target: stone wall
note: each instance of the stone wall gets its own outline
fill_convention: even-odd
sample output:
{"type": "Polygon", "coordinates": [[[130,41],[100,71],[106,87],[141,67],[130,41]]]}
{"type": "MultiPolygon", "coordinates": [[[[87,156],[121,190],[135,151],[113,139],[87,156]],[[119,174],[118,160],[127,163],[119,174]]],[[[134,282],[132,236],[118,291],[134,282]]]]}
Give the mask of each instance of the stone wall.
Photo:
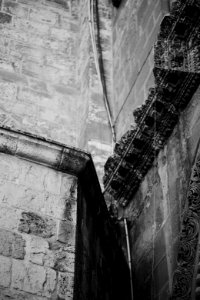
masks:
{"type": "Polygon", "coordinates": [[[82,151],[7,129],[0,129],[0,165],[1,169],[0,182],[0,255],[1,268],[0,273],[0,299],[26,300],[59,299],[93,300],[98,299],[130,299],[130,283],[129,270],[123,253],[118,244],[116,232],[106,207],[94,165],[90,155],[82,151]]]}
{"type": "Polygon", "coordinates": [[[114,113],[114,121],[117,133],[117,140],[129,129],[131,124],[134,125],[133,111],[139,106],[143,104],[147,98],[149,89],[150,87],[154,87],[154,77],[152,71],[154,65],[153,50],[154,44],[159,30],[159,26],[163,17],[168,11],[168,1],[164,0],[149,1],[147,0],[124,0],[118,8],[113,8],[113,89],[114,93],[113,98],[113,105],[112,109],[114,113]]]}
{"type": "MultiPolygon", "coordinates": [[[[121,232],[120,239],[122,247],[126,252],[126,245],[123,219],[127,217],[131,244],[131,252],[133,271],[133,279],[135,299],[152,299],[156,300],[175,299],[191,299],[190,294],[194,293],[198,271],[193,275],[189,268],[189,259],[193,270],[195,261],[199,255],[196,244],[189,235],[196,235],[199,239],[199,216],[196,227],[191,224],[189,213],[198,216],[198,208],[193,207],[187,215],[186,210],[198,198],[199,190],[190,183],[191,170],[193,165],[199,140],[199,88],[199,56],[190,61],[190,52],[189,47],[181,48],[184,54],[180,60],[178,47],[173,47],[181,37],[179,34],[186,34],[182,40],[192,45],[192,36],[199,31],[195,26],[199,8],[195,1],[186,2],[182,1],[118,1],[122,3],[117,8],[113,8],[113,32],[114,94],[116,126],[118,139],[125,131],[126,133],[116,145],[114,155],[108,159],[105,168],[105,196],[110,206],[111,213],[120,227],[121,232]],[[166,122],[166,127],[162,129],[162,123],[167,115],[167,110],[163,111],[162,120],[153,115],[152,124],[147,116],[151,110],[151,102],[159,112],[154,91],[162,91],[165,74],[173,82],[175,93],[180,92],[180,107],[176,105],[175,96],[170,97],[164,96],[164,101],[172,104],[171,108],[174,113],[166,122]],[[159,24],[171,4],[171,14],[165,18],[159,30],[159,24]],[[182,80],[182,84],[178,89],[179,76],[196,79],[187,81],[182,80]],[[136,126],[127,131],[133,123],[132,112],[138,107],[134,112],[136,126]],[[159,37],[154,58],[154,45],[158,31],[159,37]],[[160,137],[165,135],[169,139],[165,147],[163,141],[160,137]],[[173,133],[167,128],[175,120],[173,133]],[[148,89],[155,86],[152,71],[153,65],[156,84],[156,89],[148,89]],[[189,182],[192,186],[187,200],[189,182]],[[147,173],[150,160],[152,168],[147,173]],[[173,28],[172,18],[177,24],[173,28]],[[163,51],[158,51],[161,44],[163,51]],[[190,22],[186,21],[190,14],[190,22]],[[161,42],[166,39],[166,44],[161,42]],[[145,160],[145,154],[149,159],[145,160]],[[141,106],[146,99],[145,105],[141,106]],[[148,131],[151,127],[153,132],[148,131]],[[148,140],[150,135],[152,140],[148,140]]],[[[173,89],[169,84],[164,87],[169,94],[173,89]]],[[[199,181],[197,176],[191,181],[199,181]]],[[[193,39],[198,41],[199,34],[193,39]]],[[[194,42],[192,49],[196,47],[194,42]]]]}
{"type": "Polygon", "coordinates": [[[79,133],[79,122],[77,111],[80,96],[77,69],[77,57],[78,53],[77,48],[79,26],[76,1],[62,1],[40,0],[36,1],[32,0],[28,1],[24,0],[5,0],[0,2],[0,126],[5,125],[11,128],[19,129],[53,139],[60,142],[75,146],[77,145],[79,133]]]}
{"type": "MultiPolygon", "coordinates": [[[[96,71],[89,27],[89,20],[88,1],[63,0],[59,1],[49,0],[28,1],[22,0],[6,0],[0,2],[0,122],[0,126],[6,126],[13,129],[18,129],[54,140],[72,146],[77,146],[92,153],[100,180],[102,180],[103,166],[112,149],[111,131],[104,103],[102,90],[96,71]]],[[[112,84],[111,51],[111,9],[105,2],[100,0],[98,10],[100,32],[100,43],[103,56],[108,97],[111,101],[112,84]]],[[[94,1],[94,12],[95,40],[98,45],[97,32],[96,4],[94,1]]]]}
{"type": "MultiPolygon", "coordinates": [[[[188,107],[182,114],[179,122],[166,146],[160,153],[153,166],[144,179],[137,193],[129,205],[125,209],[119,218],[123,216],[127,218],[129,226],[131,243],[131,252],[134,275],[134,287],[136,299],[152,299],[167,300],[172,291],[172,284],[173,274],[176,267],[179,236],[183,210],[187,207],[187,194],[192,165],[199,140],[200,120],[200,106],[199,102],[200,96],[200,89],[198,89],[188,107]]],[[[125,245],[124,237],[122,238],[123,244],[125,245]]]]}
{"type": "Polygon", "coordinates": [[[1,266],[0,271],[0,299],[27,300],[58,299],[73,299],[73,286],[75,251],[76,200],[76,190],[75,177],[54,170],[44,166],[1,153],[0,156],[0,166],[1,170],[0,179],[0,262],[1,266]]]}
{"type": "Polygon", "coordinates": [[[108,101],[112,101],[112,62],[111,39],[111,8],[105,0],[99,1],[97,6],[95,0],[93,4],[94,17],[93,19],[94,35],[94,42],[96,45],[97,52],[94,52],[92,45],[91,31],[89,25],[89,21],[92,22],[92,15],[89,14],[89,1],[82,0],[79,7],[80,25],[81,23],[79,50],[80,48],[79,63],[79,79],[81,86],[81,92],[82,98],[78,112],[81,125],[79,145],[82,149],[89,151],[92,155],[100,182],[102,182],[103,172],[103,168],[107,158],[112,152],[112,135],[104,102],[102,87],[100,82],[95,63],[95,55],[101,66],[101,61],[103,66],[102,75],[104,73],[106,89],[108,96],[108,101]],[[97,14],[98,16],[98,23],[97,20],[97,14]]]}

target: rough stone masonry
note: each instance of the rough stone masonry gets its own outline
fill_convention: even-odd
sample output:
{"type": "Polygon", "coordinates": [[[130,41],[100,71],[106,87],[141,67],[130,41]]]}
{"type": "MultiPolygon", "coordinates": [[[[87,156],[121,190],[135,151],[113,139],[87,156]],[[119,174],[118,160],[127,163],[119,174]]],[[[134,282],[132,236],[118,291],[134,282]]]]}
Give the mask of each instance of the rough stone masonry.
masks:
{"type": "Polygon", "coordinates": [[[4,154],[0,154],[0,241],[0,299],[38,300],[45,299],[72,299],[73,295],[74,262],[75,258],[75,236],[76,214],[76,189],[74,183],[75,178],[73,176],[57,172],[49,168],[26,161],[4,154]]]}

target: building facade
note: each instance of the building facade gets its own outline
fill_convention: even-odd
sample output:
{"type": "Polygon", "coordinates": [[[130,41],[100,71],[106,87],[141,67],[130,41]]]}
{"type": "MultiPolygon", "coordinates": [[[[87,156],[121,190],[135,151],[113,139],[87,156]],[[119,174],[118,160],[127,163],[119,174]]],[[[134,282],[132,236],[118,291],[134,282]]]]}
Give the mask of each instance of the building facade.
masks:
{"type": "Polygon", "coordinates": [[[200,124],[200,0],[0,0],[0,154],[1,158],[0,191],[0,299],[26,300],[65,299],[85,300],[140,299],[162,300],[169,299],[196,299],[200,298],[199,268],[200,174],[199,167],[200,161],[199,136],[200,124]]]}

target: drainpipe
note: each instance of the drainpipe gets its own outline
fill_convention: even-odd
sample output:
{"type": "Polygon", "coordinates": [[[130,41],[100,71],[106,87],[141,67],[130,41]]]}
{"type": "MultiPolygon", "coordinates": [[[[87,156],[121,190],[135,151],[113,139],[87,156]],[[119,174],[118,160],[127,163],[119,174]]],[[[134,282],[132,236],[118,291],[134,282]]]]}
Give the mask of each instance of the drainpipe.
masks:
{"type": "Polygon", "coordinates": [[[112,139],[113,147],[112,147],[114,150],[114,146],[116,142],[116,134],[114,125],[112,120],[110,107],[107,95],[105,91],[103,83],[99,64],[97,47],[96,44],[95,38],[94,19],[93,15],[94,13],[93,7],[94,3],[93,0],[88,0],[88,6],[89,24],[90,32],[92,44],[92,47],[94,55],[95,65],[97,73],[102,90],[103,94],[104,103],[106,110],[112,134],[112,139]]]}
{"type": "Polygon", "coordinates": [[[131,300],[134,300],[133,292],[133,288],[132,273],[132,267],[131,262],[130,247],[129,236],[128,232],[127,221],[125,217],[124,219],[124,223],[126,238],[127,249],[128,261],[129,268],[130,278],[131,295],[131,300]]]}

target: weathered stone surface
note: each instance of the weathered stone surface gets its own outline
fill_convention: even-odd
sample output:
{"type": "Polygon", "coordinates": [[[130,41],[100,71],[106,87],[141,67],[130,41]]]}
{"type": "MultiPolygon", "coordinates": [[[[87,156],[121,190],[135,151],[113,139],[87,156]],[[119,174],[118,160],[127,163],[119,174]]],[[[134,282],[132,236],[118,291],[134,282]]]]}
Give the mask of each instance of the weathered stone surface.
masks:
{"type": "MultiPolygon", "coordinates": [[[[56,297],[57,282],[58,272],[69,273],[74,277],[75,235],[77,196],[77,184],[74,176],[59,172],[37,164],[4,154],[0,154],[0,165],[1,169],[0,180],[1,190],[0,195],[1,201],[0,224],[3,228],[0,228],[0,254],[9,257],[13,259],[12,268],[12,272],[8,272],[5,268],[2,271],[2,277],[4,270],[6,275],[12,273],[12,280],[10,289],[5,289],[1,294],[5,299],[32,300],[48,299],[52,297],[56,297]],[[66,226],[62,226],[62,242],[56,241],[57,228],[57,223],[61,222],[60,217],[66,226]],[[25,233],[21,235],[15,231],[18,230],[25,233]],[[4,227],[14,231],[13,233],[4,227]],[[23,263],[19,263],[23,258],[23,263]]],[[[22,152],[27,149],[27,141],[17,149],[22,152]]],[[[28,151],[33,151],[31,142],[28,151]]],[[[83,153],[81,164],[86,158],[83,153]]],[[[2,281],[4,286],[8,286],[7,282],[2,281]]],[[[69,164],[73,160],[70,156],[69,164]]],[[[8,144],[12,138],[8,138],[8,144]]],[[[68,149],[66,148],[66,158],[68,149]]],[[[72,150],[71,155],[75,153],[72,150]]]]}
{"type": "Polygon", "coordinates": [[[8,226],[15,226],[19,218],[19,212],[16,208],[23,210],[24,206],[27,210],[40,211],[40,213],[50,215],[57,218],[75,220],[76,202],[75,198],[76,196],[75,177],[70,175],[61,173],[42,166],[12,157],[12,158],[6,155],[0,154],[0,166],[2,171],[0,175],[0,201],[3,209],[0,213],[0,225],[1,221],[5,220],[5,214],[3,214],[4,206],[8,208],[10,215],[13,215],[13,218],[7,220],[6,223],[13,223],[8,226]],[[12,209],[11,206],[15,206],[12,209]]]}
{"type": "Polygon", "coordinates": [[[49,238],[55,235],[56,229],[56,221],[50,218],[39,216],[39,215],[32,212],[23,212],[22,215],[18,229],[20,232],[24,232],[26,233],[35,235],[40,236],[45,238],[49,238]]]}
{"type": "Polygon", "coordinates": [[[62,1],[55,3],[55,1],[35,1],[34,6],[32,1],[22,1],[18,2],[5,0],[2,4],[0,15],[1,30],[0,31],[2,44],[0,56],[0,71],[1,83],[7,85],[5,93],[10,91],[9,83],[17,84],[17,102],[16,95],[5,103],[5,99],[0,99],[1,104],[0,115],[0,123],[13,127],[44,136],[68,144],[77,145],[77,138],[79,134],[78,122],[76,115],[77,105],[80,99],[80,94],[78,90],[78,84],[76,71],[77,67],[77,55],[76,46],[78,38],[78,32],[77,10],[75,1],[70,7],[66,1],[64,10],[62,1]],[[70,111],[70,115],[73,116],[73,123],[65,113],[66,111],[70,111]],[[69,87],[67,93],[66,86],[69,87]],[[67,127],[70,131],[65,131],[67,127]],[[59,89],[53,86],[59,86],[59,89]]]}
{"type": "Polygon", "coordinates": [[[29,258],[31,262],[35,264],[42,265],[44,264],[44,259],[49,248],[49,245],[47,241],[42,238],[34,236],[31,236],[31,237],[27,243],[28,251],[29,258]]]}
{"type": "Polygon", "coordinates": [[[11,15],[0,12],[0,23],[4,24],[5,23],[10,23],[12,19],[12,16],[11,15]]]}
{"type": "Polygon", "coordinates": [[[153,66],[152,61],[153,52],[152,49],[158,33],[163,13],[160,0],[148,2],[146,1],[136,1],[127,0],[125,5],[122,4],[120,8],[113,11],[113,17],[114,21],[113,26],[113,83],[114,86],[113,93],[114,102],[113,100],[114,121],[118,139],[130,128],[130,124],[134,126],[134,122],[132,114],[135,108],[144,103],[148,90],[149,79],[152,77],[152,70],[153,66]]]}
{"type": "Polygon", "coordinates": [[[50,269],[46,269],[40,266],[38,266],[34,264],[25,264],[20,261],[14,260],[13,259],[12,272],[12,288],[14,288],[23,291],[29,292],[34,294],[43,295],[47,297],[51,296],[55,288],[56,284],[56,273],[55,271],[50,269]]]}
{"type": "Polygon", "coordinates": [[[2,256],[0,256],[0,286],[7,287],[10,285],[11,279],[11,260],[9,258],[2,256]]]}
{"type": "MultiPolygon", "coordinates": [[[[81,16],[80,14],[81,30],[80,34],[83,38],[79,41],[80,52],[78,69],[79,67],[79,79],[81,82],[81,88],[82,100],[78,107],[78,112],[80,121],[80,137],[79,146],[91,152],[94,160],[100,182],[102,183],[103,163],[105,162],[106,158],[112,150],[112,135],[104,102],[104,98],[102,94],[102,87],[98,77],[97,71],[95,65],[94,52],[87,49],[92,49],[91,37],[88,24],[84,20],[88,18],[87,7],[87,1],[83,1],[80,5],[81,16]]],[[[96,30],[96,37],[101,35],[101,51],[99,51],[97,46],[99,61],[104,74],[102,78],[104,92],[107,96],[108,100],[111,106],[112,94],[112,83],[111,85],[112,77],[112,54],[111,45],[112,35],[111,28],[112,24],[111,17],[111,6],[106,2],[101,0],[94,8],[94,14],[98,13],[100,22],[98,27],[96,23],[96,18],[94,18],[94,22],[96,30]]]]}
{"type": "Polygon", "coordinates": [[[44,286],[44,290],[43,295],[45,295],[47,297],[51,297],[56,290],[57,280],[57,274],[54,270],[50,269],[47,269],[46,272],[46,280],[44,286]]]}
{"type": "Polygon", "coordinates": [[[9,230],[14,230],[16,229],[18,224],[18,220],[20,219],[21,211],[16,208],[13,208],[5,204],[1,205],[0,206],[0,228],[5,228],[9,230]]]}
{"type": "Polygon", "coordinates": [[[13,289],[12,290],[7,288],[0,290],[0,299],[5,300],[46,300],[46,297],[42,297],[31,294],[24,292],[20,292],[19,290],[13,289]]]}
{"type": "Polygon", "coordinates": [[[58,270],[60,272],[69,272],[73,273],[74,272],[75,254],[76,253],[71,253],[64,250],[64,251],[60,252],[62,251],[57,252],[54,254],[55,258],[55,260],[54,269],[58,270]]]}
{"type": "Polygon", "coordinates": [[[73,299],[73,276],[71,274],[65,273],[59,273],[58,280],[58,294],[61,300],[62,299],[69,299],[69,300],[73,299]]]}
{"type": "Polygon", "coordinates": [[[12,246],[12,257],[18,259],[23,259],[25,254],[25,248],[24,250],[25,242],[21,236],[17,234],[14,234],[14,242],[12,246]]]}
{"type": "Polygon", "coordinates": [[[44,259],[44,265],[53,269],[60,272],[68,272],[72,273],[74,272],[75,260],[75,253],[74,249],[71,249],[70,251],[69,247],[65,247],[67,246],[62,244],[57,244],[57,247],[46,252],[46,255],[44,259]]]}
{"type": "Polygon", "coordinates": [[[14,233],[4,229],[0,229],[0,254],[6,256],[10,256],[14,258],[20,259],[24,259],[25,253],[25,241],[22,237],[22,236],[16,233],[14,233]]]}
{"type": "Polygon", "coordinates": [[[61,242],[65,243],[69,245],[75,245],[75,232],[76,228],[71,222],[67,221],[59,221],[57,237],[57,240],[61,242]]]}

